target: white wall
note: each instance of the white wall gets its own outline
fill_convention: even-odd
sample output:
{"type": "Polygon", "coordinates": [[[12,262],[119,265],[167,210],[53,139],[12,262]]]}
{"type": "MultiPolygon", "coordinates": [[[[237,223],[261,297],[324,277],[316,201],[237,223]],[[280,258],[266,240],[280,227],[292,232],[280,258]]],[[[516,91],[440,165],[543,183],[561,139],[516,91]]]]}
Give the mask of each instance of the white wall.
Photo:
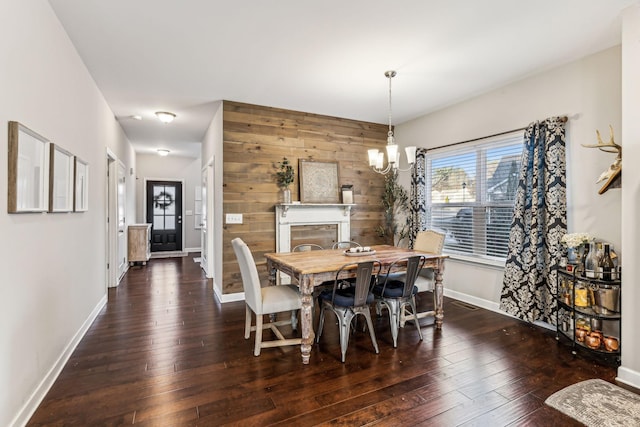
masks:
{"type": "Polygon", "coordinates": [[[640,289],[636,280],[640,275],[640,266],[637,261],[640,257],[640,225],[637,220],[640,216],[640,169],[637,164],[640,154],[640,85],[638,78],[640,74],[640,3],[624,11],[623,15],[622,86],[622,121],[623,125],[622,134],[623,148],[622,225],[624,232],[622,239],[622,250],[627,261],[624,265],[622,295],[622,364],[618,371],[618,379],[640,389],[640,337],[636,328],[640,323],[640,311],[637,306],[640,299],[640,289]]]}
{"type": "Polygon", "coordinates": [[[179,181],[184,179],[183,198],[183,214],[191,210],[191,215],[183,215],[184,230],[183,239],[183,250],[190,249],[200,250],[200,230],[195,228],[194,216],[195,208],[195,187],[200,185],[201,177],[200,173],[201,167],[201,160],[187,157],[182,157],[170,155],[165,157],[151,154],[137,154],[137,167],[134,171],[134,178],[136,182],[137,197],[136,222],[141,223],[146,223],[145,214],[145,179],[163,179],[179,181]]]}
{"type": "Polygon", "coordinates": [[[0,163],[4,176],[0,181],[0,227],[3,243],[0,249],[0,349],[0,425],[23,425],[36,407],[86,329],[106,300],[105,265],[105,201],[106,147],[111,147],[128,161],[133,153],[113,115],[47,2],[43,0],[5,0],[0,3],[0,57],[2,61],[0,72],[0,163]],[[7,214],[7,123],[11,120],[18,121],[89,162],[89,211],[83,213],[31,214],[7,214]]]}
{"type": "Polygon", "coordinates": [[[222,277],[223,253],[222,249],[223,229],[223,170],[222,166],[223,158],[223,102],[219,102],[217,109],[202,142],[202,168],[206,167],[212,161],[214,181],[209,183],[208,208],[209,240],[208,244],[210,264],[212,264],[207,276],[213,279],[213,289],[219,300],[225,301],[222,291],[222,277]]]}
{"type": "MultiPolygon", "coordinates": [[[[567,164],[568,232],[588,232],[597,237],[613,243],[615,250],[630,264],[634,257],[622,251],[621,222],[621,189],[614,189],[598,196],[601,184],[595,184],[596,179],[614,160],[616,154],[607,154],[595,149],[584,148],[579,144],[596,144],[595,130],[599,129],[604,138],[608,139],[610,123],[617,132],[616,141],[621,143],[621,47],[618,46],[580,60],[509,85],[478,97],[400,125],[396,129],[396,140],[405,145],[416,145],[422,147],[434,147],[524,127],[533,121],[557,115],[567,115],[569,120],[566,126],[567,164]]],[[[449,259],[444,277],[446,294],[498,311],[504,269],[449,259]]],[[[402,177],[404,184],[409,183],[406,172],[402,177]]],[[[625,356],[627,342],[622,347],[625,356]]],[[[623,331],[633,328],[623,326],[623,331]]]]}

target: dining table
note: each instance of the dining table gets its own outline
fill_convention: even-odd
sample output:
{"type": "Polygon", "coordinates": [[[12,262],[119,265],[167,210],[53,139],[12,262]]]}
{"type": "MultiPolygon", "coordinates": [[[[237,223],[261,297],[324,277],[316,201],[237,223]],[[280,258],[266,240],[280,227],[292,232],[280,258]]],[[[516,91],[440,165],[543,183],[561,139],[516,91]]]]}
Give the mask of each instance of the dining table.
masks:
{"type": "MultiPolygon", "coordinates": [[[[308,364],[314,339],[313,320],[313,295],[314,287],[328,281],[334,281],[336,273],[346,264],[353,264],[352,270],[354,277],[356,270],[355,263],[376,260],[382,264],[381,273],[386,274],[390,266],[398,259],[416,255],[423,255],[426,259],[423,268],[433,269],[435,281],[434,288],[434,294],[435,328],[441,329],[444,317],[443,304],[443,294],[444,290],[442,281],[444,270],[444,261],[448,255],[437,254],[389,245],[373,245],[365,252],[350,252],[344,249],[331,249],[300,252],[268,253],[264,255],[267,261],[270,285],[277,285],[279,272],[284,273],[294,279],[299,288],[302,305],[300,318],[301,334],[301,351],[303,364],[308,364]]],[[[390,272],[401,271],[402,267],[400,263],[390,272]]]]}

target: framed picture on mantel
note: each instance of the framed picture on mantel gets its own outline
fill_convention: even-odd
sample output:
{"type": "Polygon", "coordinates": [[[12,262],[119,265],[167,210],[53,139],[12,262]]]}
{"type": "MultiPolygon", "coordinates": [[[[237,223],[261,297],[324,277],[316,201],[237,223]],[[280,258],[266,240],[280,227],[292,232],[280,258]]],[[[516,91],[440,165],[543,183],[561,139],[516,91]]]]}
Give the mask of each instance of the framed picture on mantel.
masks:
{"type": "Polygon", "coordinates": [[[319,161],[299,160],[300,199],[301,203],[340,203],[340,189],[338,183],[338,162],[325,162],[319,161]]]}

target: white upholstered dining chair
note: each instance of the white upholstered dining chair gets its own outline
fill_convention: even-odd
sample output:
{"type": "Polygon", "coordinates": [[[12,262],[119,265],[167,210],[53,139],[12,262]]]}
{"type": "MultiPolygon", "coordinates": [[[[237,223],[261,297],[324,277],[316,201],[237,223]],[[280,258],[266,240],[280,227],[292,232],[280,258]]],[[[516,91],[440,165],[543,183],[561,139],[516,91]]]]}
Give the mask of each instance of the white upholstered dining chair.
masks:
{"type": "Polygon", "coordinates": [[[239,238],[234,238],[231,243],[239,264],[245,295],[246,308],[245,329],[245,339],[249,339],[251,331],[255,331],[255,338],[254,355],[259,356],[262,348],[280,346],[301,345],[301,338],[286,339],[277,327],[290,323],[295,330],[297,319],[292,316],[290,320],[273,320],[267,323],[263,323],[263,315],[274,315],[281,312],[295,311],[301,309],[301,299],[296,286],[285,285],[261,287],[258,271],[252,254],[246,243],[239,238]],[[268,341],[262,341],[263,329],[270,329],[278,339],[268,341]],[[252,327],[252,312],[256,314],[256,325],[252,327]]]}

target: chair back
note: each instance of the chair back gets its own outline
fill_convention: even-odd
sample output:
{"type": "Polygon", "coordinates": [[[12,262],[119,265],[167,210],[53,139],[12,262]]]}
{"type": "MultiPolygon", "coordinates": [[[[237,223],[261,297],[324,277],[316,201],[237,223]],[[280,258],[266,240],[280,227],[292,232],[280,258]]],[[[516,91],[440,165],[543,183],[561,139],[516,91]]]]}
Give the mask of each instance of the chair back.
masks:
{"type": "Polygon", "coordinates": [[[380,272],[381,264],[378,260],[370,261],[356,263],[351,263],[343,265],[336,274],[332,298],[332,303],[335,296],[336,291],[343,278],[344,274],[347,270],[352,270],[353,265],[357,266],[356,275],[356,279],[354,287],[354,300],[353,307],[359,307],[367,304],[367,299],[371,291],[372,285],[380,272]]]}
{"type": "Polygon", "coordinates": [[[292,249],[292,252],[303,252],[315,250],[321,250],[325,249],[321,246],[316,244],[310,243],[303,243],[305,244],[300,244],[296,246],[292,249]]]}
{"type": "Polygon", "coordinates": [[[416,238],[414,244],[414,249],[417,250],[428,252],[436,254],[441,254],[443,249],[445,238],[445,234],[438,232],[434,230],[425,230],[417,233],[416,238]]]}
{"type": "Polygon", "coordinates": [[[261,286],[259,276],[253,255],[244,241],[239,238],[234,238],[231,242],[239,265],[245,294],[245,300],[247,305],[257,314],[262,314],[262,299],[261,286]]]}
{"type": "Polygon", "coordinates": [[[415,256],[406,257],[398,259],[391,264],[386,276],[382,292],[383,294],[389,280],[390,272],[399,264],[404,264],[406,261],[406,272],[404,276],[404,285],[402,295],[403,299],[412,295],[417,276],[424,265],[426,261],[426,257],[422,255],[413,255],[415,256]]]}
{"type": "Polygon", "coordinates": [[[355,247],[362,247],[359,243],[352,241],[341,241],[333,244],[332,249],[347,249],[355,247]]]}

